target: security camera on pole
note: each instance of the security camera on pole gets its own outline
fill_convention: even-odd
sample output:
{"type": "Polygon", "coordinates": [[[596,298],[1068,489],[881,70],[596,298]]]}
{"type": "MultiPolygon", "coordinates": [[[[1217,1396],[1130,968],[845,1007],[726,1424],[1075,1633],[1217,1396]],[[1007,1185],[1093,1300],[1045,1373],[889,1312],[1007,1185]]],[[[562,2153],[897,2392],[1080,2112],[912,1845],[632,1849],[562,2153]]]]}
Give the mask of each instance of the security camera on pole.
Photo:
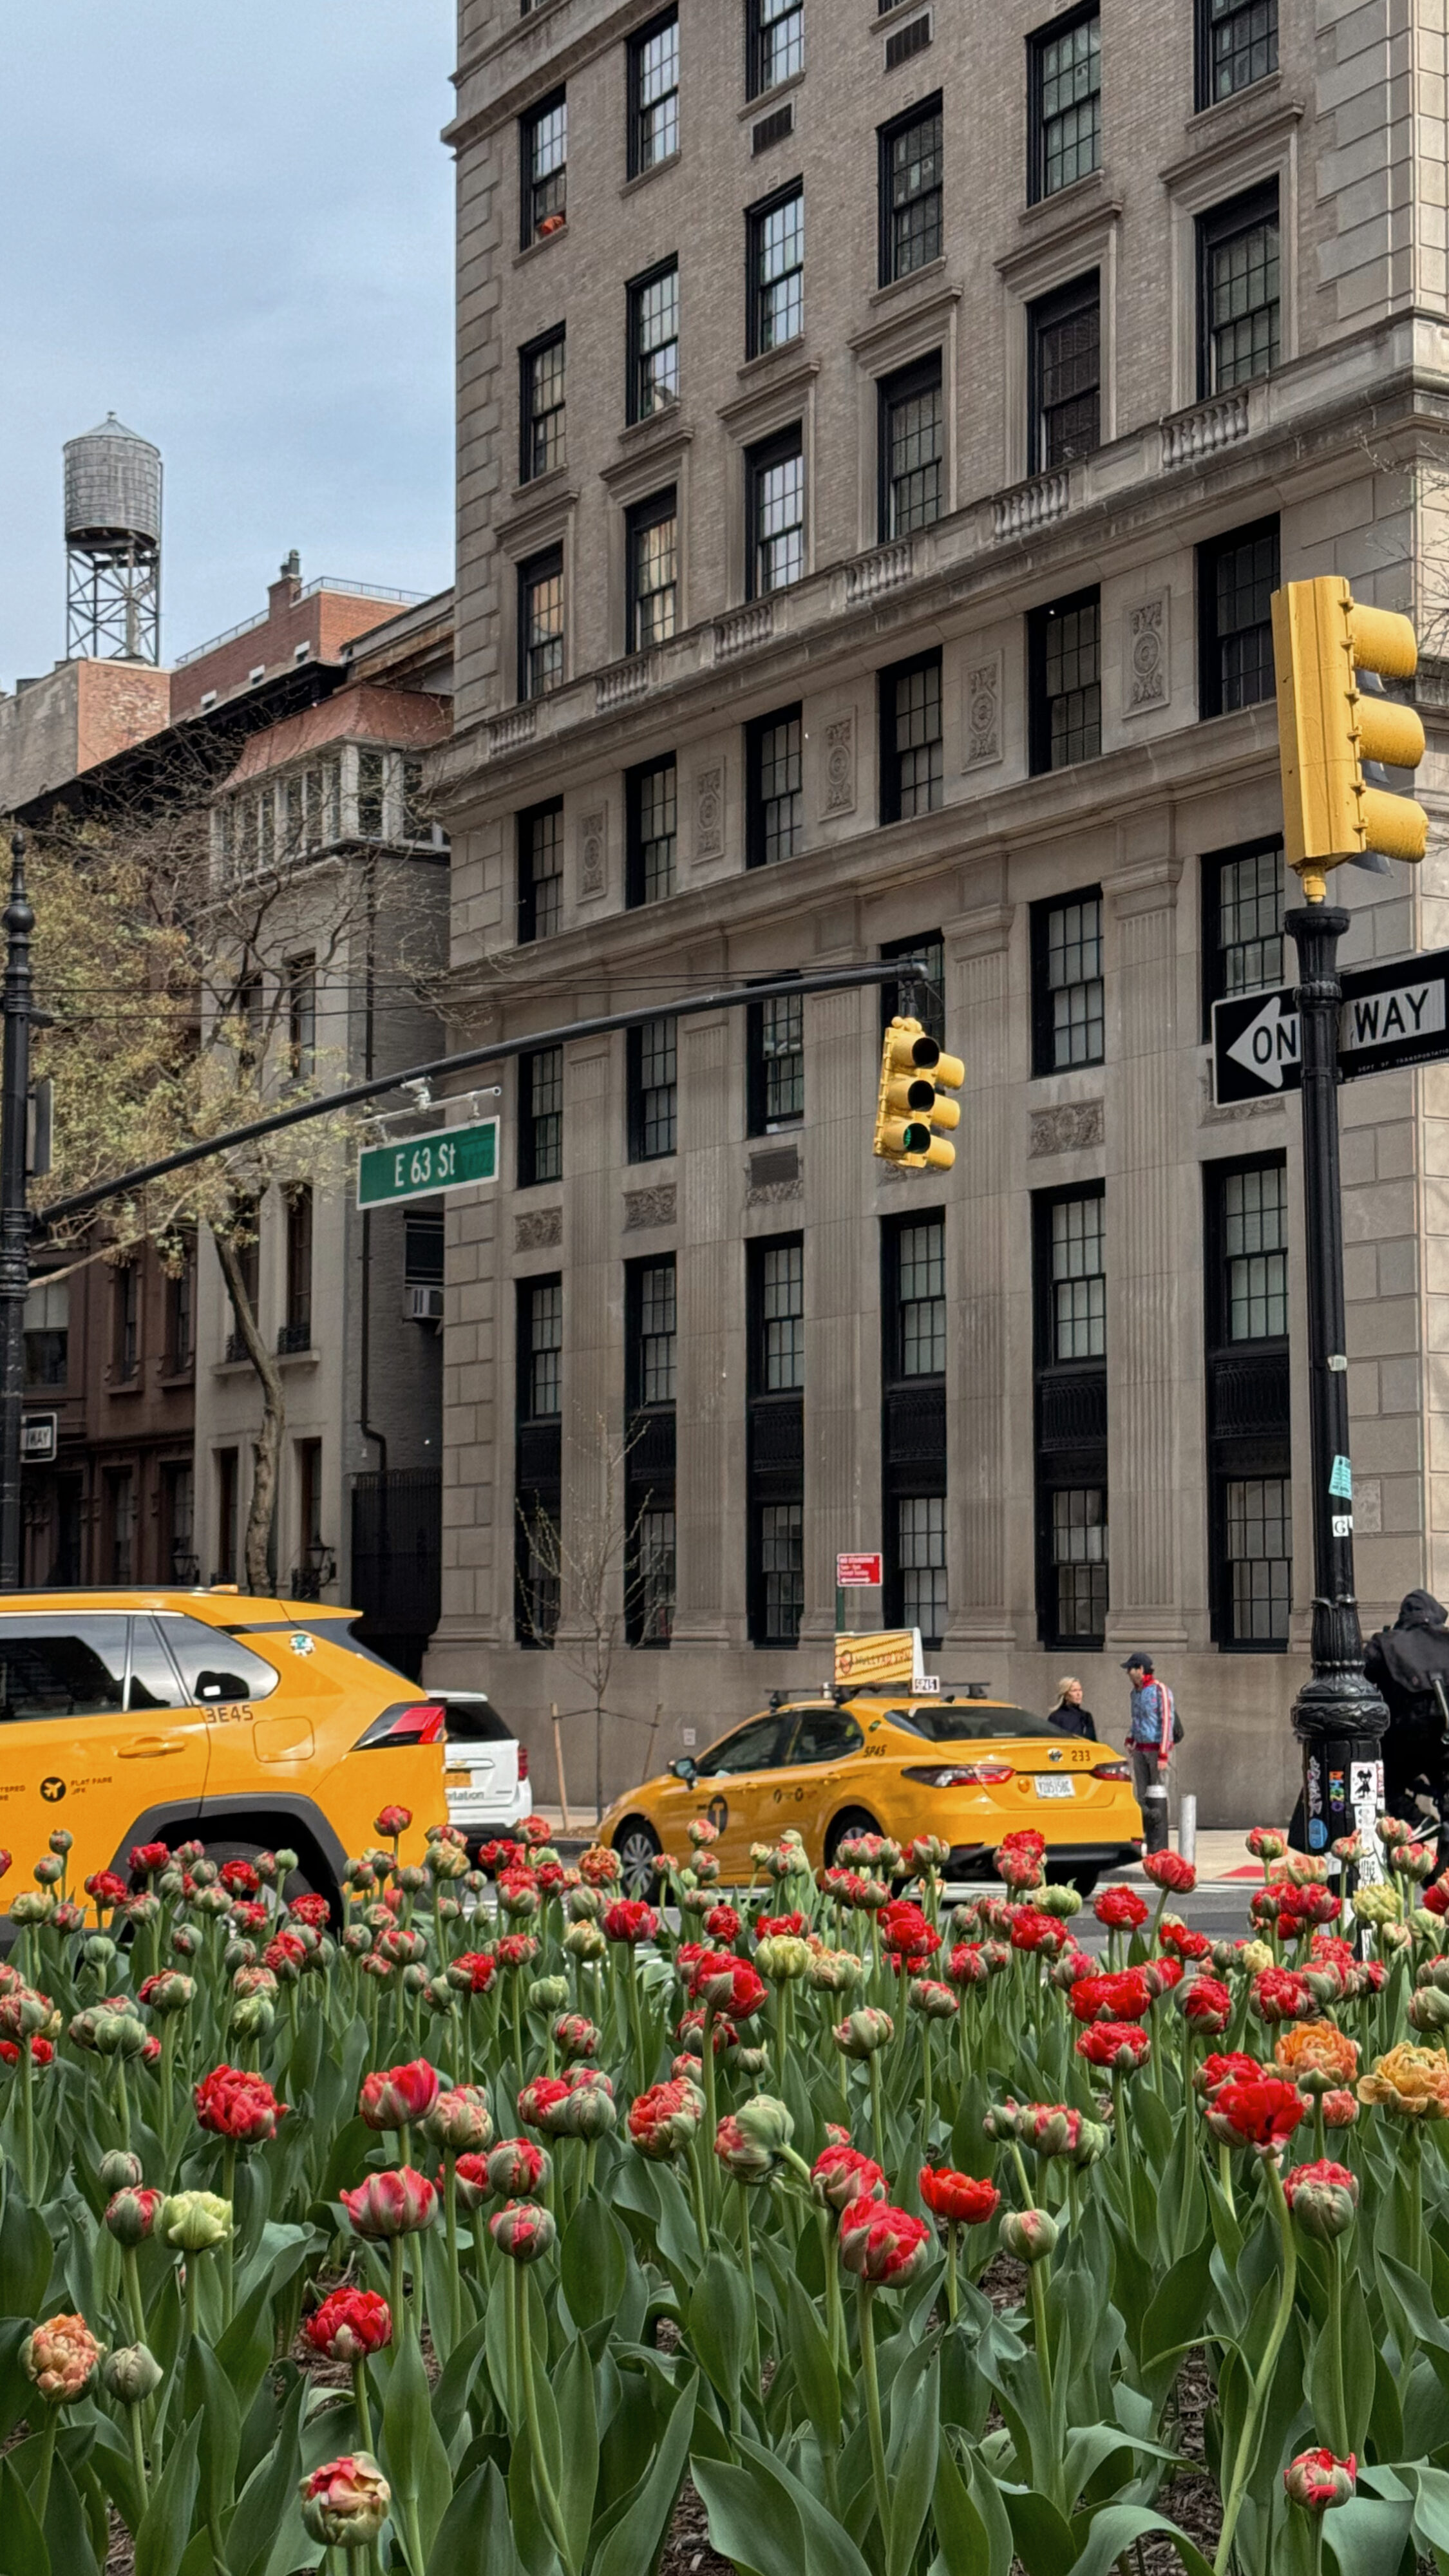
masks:
{"type": "Polygon", "coordinates": [[[1353,1563],[1353,1489],[1349,1439],[1338,1110],[1341,987],[1336,952],[1351,915],[1327,902],[1327,871],[1345,861],[1381,869],[1382,854],[1416,862],[1425,856],[1428,817],[1413,799],[1390,791],[1383,764],[1410,771],[1423,757],[1426,739],[1416,712],[1384,695],[1383,681],[1412,679],[1418,658],[1410,620],[1354,602],[1347,580],[1333,576],[1285,585],[1273,597],[1273,618],[1286,857],[1299,876],[1306,902],[1285,917],[1297,950],[1303,1114],[1314,1569],[1312,1672],[1294,1707],[1294,1726],[1303,1748],[1305,1816],[1309,1848],[1318,1851],[1357,1833],[1363,1842],[1359,1879],[1381,1876],[1383,1864],[1373,1829],[1383,1806],[1382,1738],[1389,1716],[1383,1700],[1365,1676],[1353,1563]]]}

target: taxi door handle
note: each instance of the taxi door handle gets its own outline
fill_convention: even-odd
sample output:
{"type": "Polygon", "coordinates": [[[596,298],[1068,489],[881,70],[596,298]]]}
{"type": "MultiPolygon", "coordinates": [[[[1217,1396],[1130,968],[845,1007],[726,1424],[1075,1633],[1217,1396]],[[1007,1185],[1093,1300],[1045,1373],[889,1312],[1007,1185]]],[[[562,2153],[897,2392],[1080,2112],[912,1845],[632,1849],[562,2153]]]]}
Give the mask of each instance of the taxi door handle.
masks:
{"type": "Polygon", "coordinates": [[[154,1735],[132,1739],[119,1747],[119,1756],[124,1759],[153,1757],[180,1753],[185,1750],[185,1741],[182,1737],[154,1735]]]}

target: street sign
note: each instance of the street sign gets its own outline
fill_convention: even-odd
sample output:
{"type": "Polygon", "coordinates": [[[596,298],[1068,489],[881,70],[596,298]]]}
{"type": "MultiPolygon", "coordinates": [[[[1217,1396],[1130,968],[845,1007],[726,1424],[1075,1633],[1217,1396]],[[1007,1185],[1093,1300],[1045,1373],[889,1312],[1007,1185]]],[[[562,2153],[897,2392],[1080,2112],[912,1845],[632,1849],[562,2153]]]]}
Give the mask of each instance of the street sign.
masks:
{"type": "MultiPolygon", "coordinates": [[[[1449,949],[1343,973],[1338,1067],[1343,1080],[1420,1063],[1449,1060],[1449,953],[1449,949]]],[[[1212,1007],[1214,1096],[1217,1106],[1278,1095],[1301,1088],[1299,1022],[1292,987],[1221,1000],[1212,1007]]]]}
{"type": "Polygon", "coordinates": [[[357,1203],[363,1209],[494,1181],[497,1177],[499,1121],[495,1116],[472,1125],[447,1128],[425,1137],[367,1147],[359,1155],[357,1203]]]}
{"type": "Polygon", "coordinates": [[[881,1586],[883,1577],[883,1561],[880,1553],[844,1553],[837,1556],[836,1588],[875,1588],[881,1586]]]}
{"type": "Polygon", "coordinates": [[[48,1463],[54,1461],[58,1452],[58,1414],[54,1411],[27,1413],[23,1418],[21,1441],[21,1458],[34,1463],[48,1463]]]}

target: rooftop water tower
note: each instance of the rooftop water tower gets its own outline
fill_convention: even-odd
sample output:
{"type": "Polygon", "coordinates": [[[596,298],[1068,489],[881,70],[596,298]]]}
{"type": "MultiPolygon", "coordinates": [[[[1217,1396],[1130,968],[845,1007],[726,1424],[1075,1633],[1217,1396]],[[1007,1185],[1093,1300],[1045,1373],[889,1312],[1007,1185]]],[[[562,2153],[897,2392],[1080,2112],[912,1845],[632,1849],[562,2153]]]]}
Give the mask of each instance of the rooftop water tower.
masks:
{"type": "Polygon", "coordinates": [[[67,564],[67,657],[159,661],[160,565],[162,461],[159,449],[120,423],[112,411],[100,426],[66,443],[64,450],[64,497],[67,564]]]}

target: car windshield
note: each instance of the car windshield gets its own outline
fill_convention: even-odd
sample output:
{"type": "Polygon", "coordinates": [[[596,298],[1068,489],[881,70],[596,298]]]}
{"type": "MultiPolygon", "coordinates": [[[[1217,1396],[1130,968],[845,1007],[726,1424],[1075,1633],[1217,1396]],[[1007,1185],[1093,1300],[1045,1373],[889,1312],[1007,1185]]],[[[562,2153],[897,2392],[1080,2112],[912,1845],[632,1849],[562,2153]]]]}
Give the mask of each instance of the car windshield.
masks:
{"type": "Polygon", "coordinates": [[[885,1711],[889,1721],[930,1742],[941,1744],[987,1738],[1052,1737],[1062,1732],[1049,1720],[1015,1706],[977,1702],[939,1701],[885,1711]]]}

